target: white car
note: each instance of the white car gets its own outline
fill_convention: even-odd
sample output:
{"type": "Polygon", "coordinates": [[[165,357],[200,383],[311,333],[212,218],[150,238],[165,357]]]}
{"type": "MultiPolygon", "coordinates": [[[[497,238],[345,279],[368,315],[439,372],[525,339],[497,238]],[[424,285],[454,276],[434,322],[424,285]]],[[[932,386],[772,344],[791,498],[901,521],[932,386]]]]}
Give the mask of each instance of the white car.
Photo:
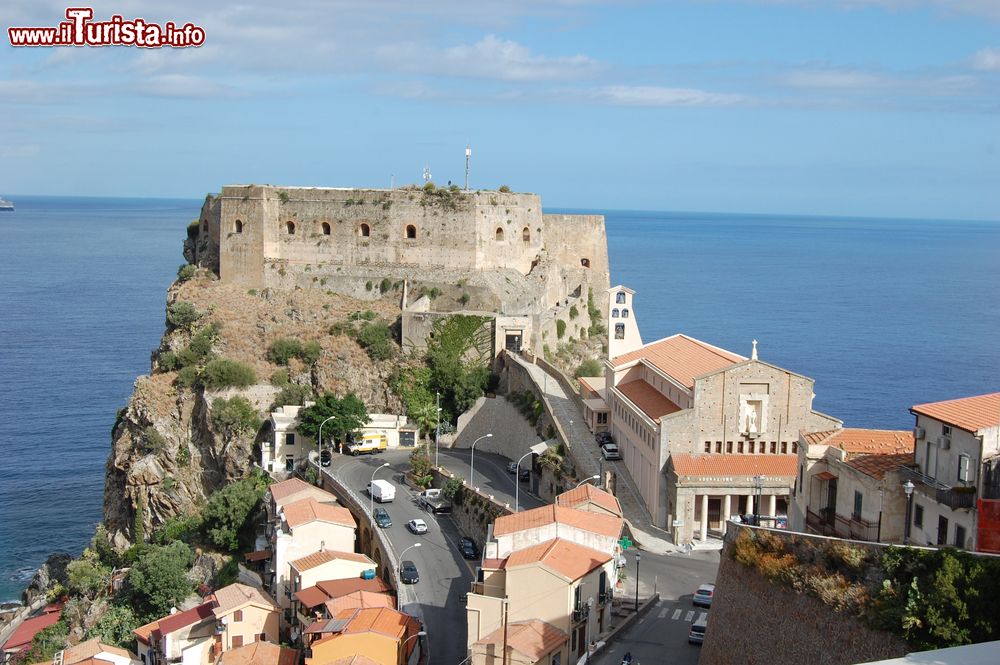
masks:
{"type": "Polygon", "coordinates": [[[619,450],[616,444],[612,443],[605,443],[601,448],[602,454],[605,460],[620,460],[621,458],[619,450]]]}
{"type": "Polygon", "coordinates": [[[406,525],[411,532],[415,534],[422,534],[427,533],[428,529],[426,522],[422,519],[413,519],[408,521],[406,525]]]}

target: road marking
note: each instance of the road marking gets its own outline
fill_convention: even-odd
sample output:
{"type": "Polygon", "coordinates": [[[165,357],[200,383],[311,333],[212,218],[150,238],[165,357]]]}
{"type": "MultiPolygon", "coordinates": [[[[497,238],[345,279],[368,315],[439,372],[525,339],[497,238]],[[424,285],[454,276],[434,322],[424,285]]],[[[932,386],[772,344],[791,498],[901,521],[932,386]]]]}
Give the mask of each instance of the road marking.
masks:
{"type": "Polygon", "coordinates": [[[678,620],[682,612],[682,610],[680,609],[676,609],[678,610],[675,610],[672,616],[672,620],[678,620]]]}
{"type": "Polygon", "coordinates": [[[701,612],[698,617],[698,621],[703,621],[707,619],[707,612],[701,612]]]}
{"type": "Polygon", "coordinates": [[[663,608],[658,614],[658,619],[664,619],[668,612],[668,608],[663,608]]]}
{"type": "Polygon", "coordinates": [[[692,611],[688,611],[685,617],[685,621],[690,623],[693,619],[695,613],[692,609],[692,611]]]}

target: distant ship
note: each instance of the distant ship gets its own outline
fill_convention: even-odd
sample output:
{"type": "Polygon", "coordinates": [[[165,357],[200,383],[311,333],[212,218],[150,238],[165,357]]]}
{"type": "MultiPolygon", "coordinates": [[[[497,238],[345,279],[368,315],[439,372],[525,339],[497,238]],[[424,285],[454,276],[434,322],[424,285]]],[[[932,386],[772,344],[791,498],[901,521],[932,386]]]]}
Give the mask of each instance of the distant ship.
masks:
{"type": "Polygon", "coordinates": [[[0,212],[14,212],[14,205],[12,202],[7,200],[0,196],[0,212]]]}

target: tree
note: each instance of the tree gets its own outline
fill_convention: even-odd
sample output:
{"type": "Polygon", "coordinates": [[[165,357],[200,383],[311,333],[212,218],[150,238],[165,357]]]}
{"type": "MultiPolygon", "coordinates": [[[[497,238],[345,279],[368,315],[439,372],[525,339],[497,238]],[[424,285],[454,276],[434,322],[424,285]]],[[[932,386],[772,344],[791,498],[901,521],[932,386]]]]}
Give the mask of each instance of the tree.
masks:
{"type": "Polygon", "coordinates": [[[362,428],[370,420],[364,403],[351,392],[341,399],[331,392],[327,392],[318,398],[315,404],[300,410],[298,432],[315,440],[318,435],[321,424],[329,418],[333,418],[323,426],[323,433],[337,441],[344,441],[348,435],[362,428]]]}
{"type": "Polygon", "coordinates": [[[179,301],[171,304],[167,307],[167,323],[173,328],[178,328],[188,330],[203,316],[192,303],[184,301],[179,301]]]}
{"type": "Polygon", "coordinates": [[[137,559],[130,572],[128,579],[132,604],[143,623],[167,615],[172,607],[179,605],[192,591],[192,584],[185,576],[194,560],[191,548],[183,542],[176,541],[166,546],[152,546],[137,559]]]}
{"type": "Polygon", "coordinates": [[[69,631],[68,623],[64,618],[55,623],[41,630],[33,638],[30,650],[25,654],[21,662],[28,663],[47,661],[51,662],[55,653],[66,648],[69,631]]]}
{"type": "Polygon", "coordinates": [[[135,644],[134,630],[141,625],[135,612],[129,605],[112,604],[99,620],[87,633],[86,639],[98,638],[102,643],[132,650],[135,644]]]}
{"type": "Polygon", "coordinates": [[[235,396],[229,399],[218,398],[213,400],[211,417],[213,428],[231,442],[234,439],[256,433],[261,425],[261,421],[253,407],[244,397],[235,396]]]}
{"type": "Polygon", "coordinates": [[[248,545],[253,536],[252,529],[252,518],[268,486],[265,475],[255,474],[250,477],[233,482],[212,494],[201,513],[203,531],[207,539],[221,549],[232,552],[240,550],[241,540],[248,545]]]}
{"type": "Polygon", "coordinates": [[[246,364],[233,360],[222,358],[215,358],[206,364],[201,374],[201,382],[208,389],[218,389],[228,387],[247,387],[256,383],[256,375],[253,369],[246,364]]]}
{"type": "Polygon", "coordinates": [[[604,372],[604,368],[599,360],[595,358],[591,358],[582,362],[576,370],[574,374],[575,378],[584,377],[603,376],[604,372]]]}
{"type": "Polygon", "coordinates": [[[110,580],[111,572],[110,568],[102,564],[96,552],[88,548],[84,550],[82,555],[68,564],[66,569],[68,587],[75,593],[88,598],[94,598],[107,586],[110,580]]]}

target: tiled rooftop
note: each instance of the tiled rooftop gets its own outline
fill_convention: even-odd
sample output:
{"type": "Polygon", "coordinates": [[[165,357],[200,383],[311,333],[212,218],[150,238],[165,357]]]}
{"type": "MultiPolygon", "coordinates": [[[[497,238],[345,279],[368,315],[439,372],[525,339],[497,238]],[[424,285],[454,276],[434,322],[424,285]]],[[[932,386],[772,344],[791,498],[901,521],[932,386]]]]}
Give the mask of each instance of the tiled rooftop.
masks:
{"type": "Polygon", "coordinates": [[[614,358],[611,363],[617,367],[641,359],[663,372],[685,387],[693,390],[695,377],[705,374],[745,361],[746,358],[682,334],[678,334],[646,345],[636,350],[614,358]]]}
{"type": "Polygon", "coordinates": [[[381,608],[347,609],[338,614],[335,618],[348,621],[342,632],[348,634],[372,632],[387,636],[395,639],[399,639],[408,634],[414,634],[420,630],[419,622],[411,616],[394,609],[386,607],[381,608]]]}
{"type": "Polygon", "coordinates": [[[560,538],[556,538],[537,545],[512,552],[507,560],[507,570],[521,566],[540,563],[572,580],[576,580],[610,560],[611,555],[560,538]]]}
{"type": "Polygon", "coordinates": [[[213,612],[217,616],[223,616],[248,604],[253,604],[263,607],[277,609],[276,605],[271,597],[258,588],[238,583],[234,583],[216,591],[214,595],[217,605],[213,612]]]}
{"type": "Polygon", "coordinates": [[[682,410],[679,406],[664,396],[655,388],[644,380],[639,379],[626,383],[617,385],[616,389],[620,392],[650,418],[658,423],[661,417],[682,410]]]}
{"type": "Polygon", "coordinates": [[[624,521],[617,517],[595,513],[557,505],[547,505],[537,508],[499,517],[494,521],[494,535],[499,536],[556,523],[560,523],[601,535],[617,538],[620,536],[624,521]]]}
{"type": "Polygon", "coordinates": [[[556,496],[555,501],[557,505],[573,508],[578,508],[588,502],[595,504],[614,514],[621,516],[622,512],[618,499],[612,494],[589,483],[585,483],[577,487],[556,496]]]}
{"type": "Polygon", "coordinates": [[[281,646],[265,641],[258,641],[223,652],[217,665],[297,665],[300,653],[295,649],[281,646]]]}
{"type": "Polygon", "coordinates": [[[288,504],[284,508],[284,519],[291,528],[314,521],[320,521],[355,528],[357,524],[353,516],[347,508],[320,503],[313,498],[309,498],[288,504]]]}
{"type": "MultiPolygon", "coordinates": [[[[502,627],[478,640],[475,644],[484,645],[494,645],[502,648],[505,640],[509,649],[513,649],[527,657],[529,662],[537,662],[569,639],[566,633],[548,623],[535,619],[523,622],[510,622],[506,628],[506,638],[502,627]]],[[[508,658],[513,662],[520,662],[521,659],[508,658]]]]}
{"type": "Polygon", "coordinates": [[[850,428],[846,428],[830,432],[818,433],[803,436],[810,444],[815,445],[819,444],[831,446],[843,450],[849,454],[896,454],[908,452],[912,454],[914,447],[914,440],[912,432],[908,430],[885,430],[850,428]]]}
{"type": "Polygon", "coordinates": [[[913,462],[913,451],[907,453],[891,454],[863,454],[855,456],[849,459],[846,464],[875,479],[881,480],[887,472],[897,469],[901,466],[913,462]]]}
{"type": "Polygon", "coordinates": [[[341,612],[347,609],[372,608],[386,607],[395,609],[395,599],[391,594],[366,591],[356,591],[336,598],[327,600],[324,604],[332,616],[336,616],[341,612]]]}
{"type": "Polygon", "coordinates": [[[924,415],[975,434],[980,430],[1000,425],[1000,392],[989,394],[924,404],[914,406],[910,409],[914,413],[924,415]]]}
{"type": "Polygon", "coordinates": [[[797,471],[797,455],[741,454],[712,454],[698,455],[675,453],[669,458],[678,476],[720,476],[724,477],[739,476],[794,477],[797,471]]]}
{"type": "Polygon", "coordinates": [[[289,563],[297,571],[302,572],[337,560],[348,561],[364,564],[368,564],[374,569],[376,566],[375,562],[364,554],[351,552],[341,552],[329,550],[321,550],[295,560],[289,563]]]}
{"type": "Polygon", "coordinates": [[[273,499],[278,500],[282,499],[291,494],[315,487],[314,486],[298,478],[294,477],[271,485],[267,488],[273,499]]]}

